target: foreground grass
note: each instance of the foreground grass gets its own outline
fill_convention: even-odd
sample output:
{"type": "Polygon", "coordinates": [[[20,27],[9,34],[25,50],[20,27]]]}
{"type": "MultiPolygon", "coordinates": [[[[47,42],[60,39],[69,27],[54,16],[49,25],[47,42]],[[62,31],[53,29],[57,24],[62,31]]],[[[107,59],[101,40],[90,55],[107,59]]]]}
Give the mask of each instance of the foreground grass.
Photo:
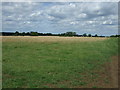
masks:
{"type": "MultiPolygon", "coordinates": [[[[99,77],[99,74],[98,74],[93,71],[98,71],[102,72],[103,68],[100,66],[106,62],[110,61],[110,57],[116,55],[117,55],[117,46],[118,48],[117,39],[112,38],[114,39],[107,39],[102,41],[86,42],[35,42],[34,43],[28,42],[18,42],[20,41],[8,42],[5,41],[4,40],[2,50],[3,48],[3,88],[15,88],[19,87],[28,88],[44,88],[55,87],[59,88],[80,87],[85,87],[95,79],[99,77]]],[[[95,85],[91,86],[88,87],[98,87],[95,85]]],[[[105,79],[107,78],[102,78],[105,79]]]]}

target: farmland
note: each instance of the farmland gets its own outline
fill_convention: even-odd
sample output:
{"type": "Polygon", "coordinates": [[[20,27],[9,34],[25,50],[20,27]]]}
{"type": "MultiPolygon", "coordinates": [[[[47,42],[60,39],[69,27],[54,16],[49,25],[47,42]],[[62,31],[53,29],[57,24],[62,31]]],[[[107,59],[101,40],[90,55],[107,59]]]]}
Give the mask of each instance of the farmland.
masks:
{"type": "Polygon", "coordinates": [[[3,77],[2,75],[3,80],[2,82],[3,88],[113,88],[118,87],[117,84],[117,74],[117,69],[118,45],[117,38],[110,38],[88,37],[68,37],[42,36],[35,36],[3,36],[2,39],[2,65],[3,73],[2,71],[3,77]]]}

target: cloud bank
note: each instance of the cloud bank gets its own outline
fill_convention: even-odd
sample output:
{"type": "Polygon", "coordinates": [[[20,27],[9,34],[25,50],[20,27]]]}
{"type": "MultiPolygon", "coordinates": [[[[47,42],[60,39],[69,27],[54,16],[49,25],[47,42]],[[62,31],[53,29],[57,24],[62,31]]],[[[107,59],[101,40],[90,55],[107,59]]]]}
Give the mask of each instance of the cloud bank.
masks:
{"type": "Polygon", "coordinates": [[[35,31],[44,33],[48,32],[53,33],[61,33],[69,31],[73,31],[78,33],[79,34],[88,33],[102,35],[108,35],[117,34],[118,32],[118,3],[116,2],[78,2],[73,3],[69,2],[57,2],[59,3],[53,2],[46,2],[40,3],[36,2],[2,2],[2,19],[3,31],[22,31],[20,32],[26,31],[24,32],[31,31],[35,31]]]}

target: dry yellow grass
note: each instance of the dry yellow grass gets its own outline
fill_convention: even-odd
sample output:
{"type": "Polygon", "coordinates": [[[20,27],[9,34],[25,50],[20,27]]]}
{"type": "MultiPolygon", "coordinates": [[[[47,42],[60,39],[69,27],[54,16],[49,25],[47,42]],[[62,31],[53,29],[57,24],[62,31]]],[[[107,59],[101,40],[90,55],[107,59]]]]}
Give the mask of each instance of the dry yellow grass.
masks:
{"type": "Polygon", "coordinates": [[[2,38],[2,42],[7,42],[5,41],[10,42],[69,42],[67,41],[71,42],[75,41],[80,42],[85,42],[88,41],[86,42],[91,41],[89,42],[94,41],[98,41],[107,39],[107,38],[93,37],[66,37],[52,36],[1,36],[0,38],[2,38]]]}

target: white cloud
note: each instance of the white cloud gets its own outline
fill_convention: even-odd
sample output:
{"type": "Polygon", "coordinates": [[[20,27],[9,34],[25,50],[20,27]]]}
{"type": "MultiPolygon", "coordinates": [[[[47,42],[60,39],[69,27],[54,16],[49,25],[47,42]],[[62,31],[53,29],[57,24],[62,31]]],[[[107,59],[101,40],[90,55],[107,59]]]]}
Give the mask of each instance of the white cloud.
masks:
{"type": "Polygon", "coordinates": [[[74,22],[70,22],[70,24],[74,25],[80,23],[76,21],[72,21],[74,22]]]}
{"type": "Polygon", "coordinates": [[[78,18],[83,18],[87,17],[87,14],[83,13],[82,13],[78,15],[78,18]]]}
{"type": "Polygon", "coordinates": [[[40,32],[45,32],[43,31],[52,32],[59,32],[57,33],[63,32],[66,30],[74,30],[79,33],[86,32],[90,30],[92,31],[93,29],[93,33],[96,31],[98,34],[102,27],[103,30],[103,34],[106,27],[106,30],[110,33],[110,30],[107,30],[108,28],[104,25],[109,25],[109,29],[111,26],[113,30],[114,28],[115,30],[115,34],[117,29],[112,27],[115,27],[112,25],[117,25],[118,14],[117,7],[118,9],[117,3],[103,3],[99,2],[95,3],[90,3],[86,2],[80,3],[41,3],[25,2],[23,3],[3,3],[3,10],[2,8],[3,14],[3,30],[11,30],[15,31],[17,29],[27,30],[25,29],[32,30],[40,30],[40,32]],[[13,25],[15,26],[14,28],[13,25]],[[13,28],[12,30],[12,26],[13,28]]]}
{"type": "Polygon", "coordinates": [[[110,20],[108,21],[104,21],[103,24],[112,24],[112,21],[110,20]]]}
{"type": "Polygon", "coordinates": [[[73,8],[77,7],[76,6],[75,4],[71,3],[68,5],[71,6],[73,8]]]}

